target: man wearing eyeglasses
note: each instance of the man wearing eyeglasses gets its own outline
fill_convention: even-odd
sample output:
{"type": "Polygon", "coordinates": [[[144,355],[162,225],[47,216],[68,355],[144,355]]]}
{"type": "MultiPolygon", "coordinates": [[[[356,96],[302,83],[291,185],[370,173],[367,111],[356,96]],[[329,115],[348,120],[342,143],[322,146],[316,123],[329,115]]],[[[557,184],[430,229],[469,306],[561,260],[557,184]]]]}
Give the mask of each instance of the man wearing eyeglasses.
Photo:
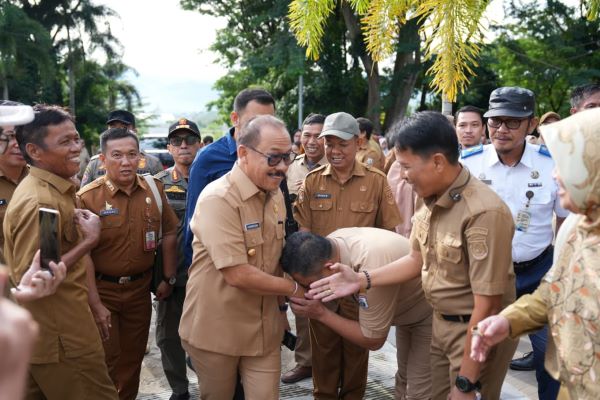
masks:
{"type": "MultiPolygon", "coordinates": [[[[356,154],[358,150],[359,124],[353,116],[344,112],[337,112],[326,117],[320,137],[325,139],[325,153],[329,164],[315,169],[309,173],[299,191],[294,213],[301,230],[308,231],[321,236],[326,236],[338,229],[349,227],[373,227],[392,230],[401,223],[401,218],[385,174],[377,169],[356,160],[356,154]]],[[[327,398],[363,399],[366,388],[368,361],[368,350],[342,337],[324,324],[315,320],[310,320],[310,325],[314,394],[316,399],[327,398]]],[[[357,320],[358,316],[358,304],[353,297],[349,296],[332,305],[334,311],[342,317],[357,320]]]]}
{"type": "Polygon", "coordinates": [[[190,356],[197,374],[202,399],[232,399],[235,390],[239,371],[247,399],[279,400],[280,350],[286,319],[283,296],[302,297],[305,291],[292,280],[283,278],[279,262],[284,240],[285,205],[280,187],[289,166],[295,158],[290,137],[283,122],[272,116],[260,115],[245,124],[237,140],[237,160],[230,172],[208,185],[201,193],[190,222],[193,235],[193,260],[189,270],[186,297],[179,331],[183,346],[190,356]]]}
{"type": "MultiPolygon", "coordinates": [[[[3,222],[7,207],[17,186],[28,174],[28,170],[26,166],[26,162],[20,150],[16,139],[15,126],[9,125],[0,126],[0,227],[3,222]]],[[[0,228],[0,258],[4,261],[3,251],[4,237],[0,228]]],[[[5,106],[18,106],[22,104],[6,100],[1,100],[0,105],[5,106]]]]}
{"type": "MultiPolygon", "coordinates": [[[[166,299],[157,303],[156,334],[156,342],[161,352],[161,358],[164,371],[172,391],[171,400],[185,400],[190,398],[188,389],[189,383],[186,372],[185,352],[182,347],[178,331],[185,297],[185,289],[187,281],[187,265],[183,256],[184,239],[182,221],[185,216],[186,198],[188,183],[189,169],[198,151],[202,147],[200,131],[194,122],[185,118],[181,118],[169,127],[168,140],[168,150],[175,162],[174,166],[155,175],[164,185],[164,190],[167,200],[175,212],[179,220],[177,232],[177,271],[171,295],[166,299]]],[[[154,263],[161,263],[161,257],[158,253],[154,263]]]]}
{"type": "MultiPolygon", "coordinates": [[[[500,87],[490,94],[489,109],[485,114],[492,144],[484,146],[478,151],[461,155],[461,162],[468,167],[472,174],[487,184],[501,197],[511,210],[516,228],[512,243],[512,254],[516,283],[517,297],[531,293],[536,289],[544,275],[552,265],[554,232],[553,227],[553,216],[556,215],[556,232],[569,212],[561,207],[557,195],[558,187],[553,177],[554,163],[546,147],[529,143],[524,139],[536,129],[538,121],[534,116],[535,100],[534,93],[527,89],[516,87],[500,87]]],[[[538,384],[538,394],[540,399],[555,399],[560,385],[544,370],[544,358],[547,335],[547,327],[530,336],[533,349],[532,355],[533,363],[527,363],[527,356],[522,359],[512,360],[511,369],[526,370],[535,367],[538,384]]]]}

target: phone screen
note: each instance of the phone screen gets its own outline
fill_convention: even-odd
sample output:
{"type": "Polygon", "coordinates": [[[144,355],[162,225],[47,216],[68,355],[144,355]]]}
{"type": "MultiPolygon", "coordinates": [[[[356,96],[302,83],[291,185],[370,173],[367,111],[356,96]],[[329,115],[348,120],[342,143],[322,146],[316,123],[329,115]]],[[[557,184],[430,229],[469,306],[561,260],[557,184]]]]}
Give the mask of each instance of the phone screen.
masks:
{"type": "Polygon", "coordinates": [[[41,268],[45,269],[49,269],[49,262],[52,261],[59,263],[61,256],[59,236],[59,223],[60,215],[57,210],[46,208],[39,208],[39,221],[40,235],[39,239],[40,245],[40,254],[41,268]]]}

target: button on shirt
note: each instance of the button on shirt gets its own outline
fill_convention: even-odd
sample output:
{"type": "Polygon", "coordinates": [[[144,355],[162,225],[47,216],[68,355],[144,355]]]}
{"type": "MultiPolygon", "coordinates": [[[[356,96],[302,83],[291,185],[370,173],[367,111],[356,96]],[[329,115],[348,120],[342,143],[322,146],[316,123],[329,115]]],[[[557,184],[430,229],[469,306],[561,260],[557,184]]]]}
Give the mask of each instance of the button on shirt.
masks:
{"type": "Polygon", "coordinates": [[[483,183],[471,176],[467,169],[463,169],[448,190],[438,198],[424,199],[425,205],[419,208],[415,214],[410,241],[413,250],[421,252],[423,260],[422,279],[424,293],[434,310],[442,314],[453,315],[470,315],[474,307],[474,294],[489,296],[503,295],[502,305],[506,306],[515,300],[515,287],[513,267],[510,252],[511,243],[514,227],[508,207],[496,194],[483,183]],[[456,202],[449,196],[460,192],[461,198],[456,202]]]}
{"type": "MultiPolygon", "coordinates": [[[[422,320],[431,314],[431,308],[425,299],[420,278],[417,278],[398,285],[375,287],[366,292],[368,308],[360,308],[358,321],[363,335],[369,338],[386,338],[392,322],[399,323],[413,323],[422,320]]],[[[365,227],[361,228],[345,228],[334,231],[327,237],[337,243],[341,263],[349,266],[356,271],[373,271],[408,254],[410,250],[409,240],[394,232],[381,229],[365,227]]]]}
{"type": "MultiPolygon", "coordinates": [[[[73,183],[47,171],[31,166],[29,175],[17,186],[8,208],[4,223],[5,255],[12,282],[20,282],[23,275],[29,267],[35,253],[39,248],[39,221],[38,212],[40,207],[52,208],[60,212],[59,235],[62,254],[68,253],[82,239],[73,221],[75,206],[75,195],[76,189],[73,183]]],[[[86,267],[81,258],[68,268],[65,280],[59,285],[55,294],[24,304],[39,325],[40,331],[30,362],[34,364],[59,363],[59,345],[63,346],[66,357],[77,357],[100,350],[102,345],[99,334],[88,304],[86,276],[86,267]]]]}
{"type": "Polygon", "coordinates": [[[256,294],[227,284],[220,269],[248,264],[268,274],[282,276],[279,261],[283,247],[285,210],[283,196],[279,190],[266,193],[258,188],[236,164],[230,173],[207,186],[201,194],[190,224],[194,237],[194,258],[189,270],[189,277],[179,332],[181,339],[198,349],[234,356],[262,356],[275,350],[280,345],[283,333],[280,322],[277,296],[256,294]]]}
{"type": "Polygon", "coordinates": [[[191,232],[189,224],[192,217],[200,194],[208,184],[221,177],[231,170],[237,159],[237,149],[236,142],[234,138],[234,128],[232,127],[227,134],[210,145],[203,148],[198,152],[189,172],[187,199],[186,202],[186,214],[183,228],[185,236],[184,252],[186,265],[190,265],[192,261],[192,247],[193,233],[191,232]]]}
{"type": "MultiPolygon", "coordinates": [[[[142,176],[137,175],[135,187],[130,195],[120,189],[105,175],[78,191],[78,202],[81,208],[85,208],[100,216],[101,224],[101,236],[98,244],[91,252],[91,256],[94,263],[95,270],[100,273],[113,276],[130,276],[147,271],[154,263],[155,251],[144,251],[145,235],[147,231],[154,231],[157,245],[161,219],[161,215],[151,190],[142,176]]],[[[176,233],[178,220],[175,214],[167,202],[160,182],[156,181],[158,189],[161,194],[163,206],[162,215],[162,236],[176,233]]]]}
{"type": "Polygon", "coordinates": [[[557,193],[558,187],[552,176],[554,165],[553,159],[540,152],[540,146],[526,143],[523,155],[518,164],[513,167],[509,167],[500,161],[493,145],[485,145],[482,152],[460,159],[461,163],[467,167],[473,176],[488,184],[506,203],[510,209],[515,222],[519,211],[526,210],[531,214],[530,224],[526,231],[516,230],[513,240],[512,253],[514,263],[532,260],[543,252],[552,242],[554,235],[552,224],[553,212],[560,218],[566,217],[569,212],[561,207],[557,193]],[[527,208],[528,199],[526,194],[529,190],[534,194],[527,208]]]}

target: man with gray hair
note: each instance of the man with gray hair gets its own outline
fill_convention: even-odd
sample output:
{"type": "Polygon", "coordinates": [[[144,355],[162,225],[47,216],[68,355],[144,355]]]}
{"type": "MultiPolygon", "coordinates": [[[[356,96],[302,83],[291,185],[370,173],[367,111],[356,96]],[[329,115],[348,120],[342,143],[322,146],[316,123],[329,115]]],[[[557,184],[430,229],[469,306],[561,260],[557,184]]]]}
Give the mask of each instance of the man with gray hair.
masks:
{"type": "Polygon", "coordinates": [[[304,296],[304,290],[292,280],[284,279],[279,264],[284,238],[285,204],[279,187],[296,155],[291,150],[291,140],[283,122],[272,116],[262,115],[250,120],[237,139],[237,161],[230,172],[208,185],[201,193],[190,222],[190,227],[193,234],[193,257],[189,272],[186,297],[179,331],[183,346],[190,356],[197,374],[202,399],[230,399],[234,394],[238,369],[243,383],[245,395],[251,399],[279,399],[280,347],[286,317],[283,297],[304,296]]]}

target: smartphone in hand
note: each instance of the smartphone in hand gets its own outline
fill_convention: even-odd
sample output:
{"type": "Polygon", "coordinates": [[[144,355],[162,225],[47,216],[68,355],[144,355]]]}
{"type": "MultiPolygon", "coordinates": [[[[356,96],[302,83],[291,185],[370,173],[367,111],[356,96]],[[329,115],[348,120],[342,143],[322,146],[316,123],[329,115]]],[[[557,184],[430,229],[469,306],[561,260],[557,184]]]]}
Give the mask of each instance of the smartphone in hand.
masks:
{"type": "Polygon", "coordinates": [[[39,208],[39,232],[40,254],[40,260],[41,268],[50,271],[49,264],[52,261],[58,264],[61,258],[61,252],[59,236],[59,227],[60,215],[57,210],[48,208],[39,208]]]}

